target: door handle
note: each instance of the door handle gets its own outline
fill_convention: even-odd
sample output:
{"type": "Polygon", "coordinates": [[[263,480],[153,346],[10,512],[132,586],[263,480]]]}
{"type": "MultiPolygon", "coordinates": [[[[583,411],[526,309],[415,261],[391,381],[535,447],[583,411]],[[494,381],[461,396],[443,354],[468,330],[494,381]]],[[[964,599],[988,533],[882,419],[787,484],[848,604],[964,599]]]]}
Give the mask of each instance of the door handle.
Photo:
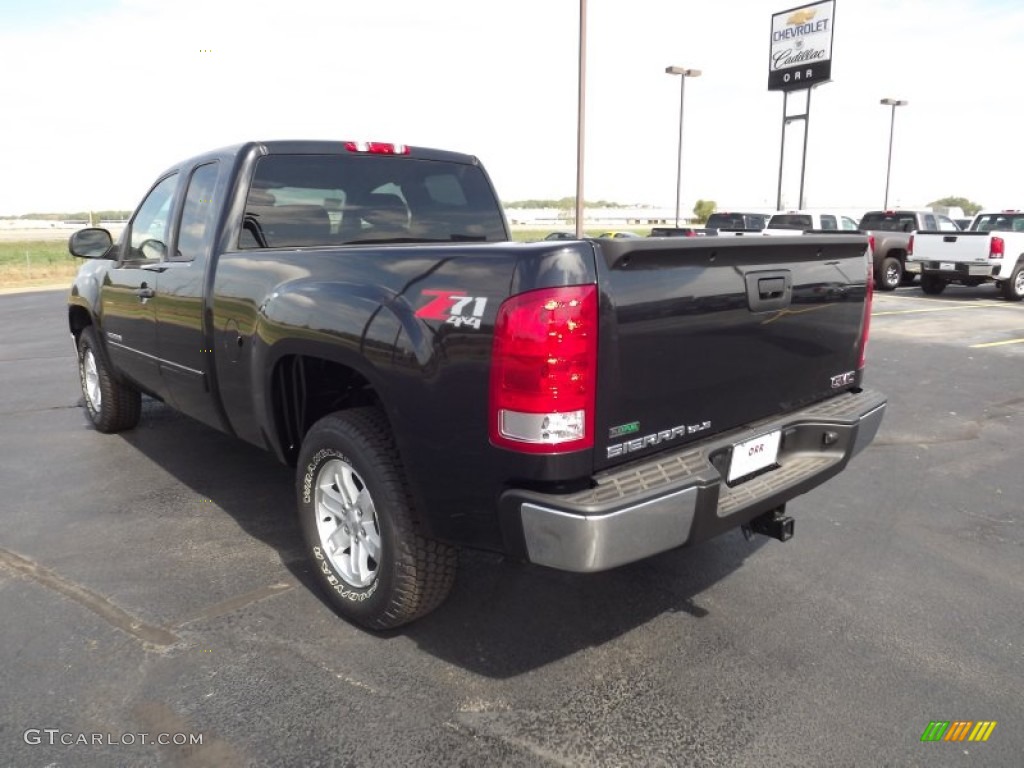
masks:
{"type": "Polygon", "coordinates": [[[155,297],[156,294],[154,289],[149,288],[144,282],[136,291],[136,295],[143,301],[155,297]]]}

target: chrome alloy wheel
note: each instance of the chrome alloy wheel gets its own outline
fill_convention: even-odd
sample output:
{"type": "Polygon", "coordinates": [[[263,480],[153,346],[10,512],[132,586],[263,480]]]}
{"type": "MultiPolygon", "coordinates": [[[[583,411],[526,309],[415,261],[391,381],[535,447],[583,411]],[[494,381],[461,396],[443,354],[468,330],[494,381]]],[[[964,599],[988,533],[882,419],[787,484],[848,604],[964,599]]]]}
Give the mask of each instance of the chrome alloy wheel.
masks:
{"type": "Polygon", "coordinates": [[[365,484],[355,470],[345,461],[336,458],[328,461],[321,467],[316,478],[315,505],[318,536],[325,554],[341,578],[352,587],[363,588],[372,584],[378,575],[382,545],[379,526],[373,501],[365,484]]]}
{"type": "Polygon", "coordinates": [[[1019,269],[1014,278],[1014,291],[1019,296],[1024,296],[1024,269],[1019,269]]]}
{"type": "Polygon", "coordinates": [[[93,411],[99,412],[102,404],[102,393],[94,351],[90,348],[86,348],[81,364],[82,368],[82,376],[84,393],[88,399],[93,411]]]}
{"type": "Polygon", "coordinates": [[[901,276],[897,265],[891,264],[885,270],[884,279],[887,286],[898,287],[901,276]]]}

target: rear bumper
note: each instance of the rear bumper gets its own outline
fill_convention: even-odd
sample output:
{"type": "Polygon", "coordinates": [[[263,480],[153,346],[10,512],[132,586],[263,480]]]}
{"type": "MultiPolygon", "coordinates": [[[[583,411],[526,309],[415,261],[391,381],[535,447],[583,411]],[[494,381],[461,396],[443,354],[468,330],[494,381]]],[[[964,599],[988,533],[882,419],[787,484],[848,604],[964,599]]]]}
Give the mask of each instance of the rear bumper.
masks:
{"type": "Polygon", "coordinates": [[[690,445],[682,449],[594,476],[595,487],[565,496],[514,489],[505,492],[500,503],[506,530],[521,531],[526,558],[531,562],[563,570],[581,572],[602,571],[719,534],[808,491],[841,471],[850,459],[872,442],[885,413],[886,399],[881,393],[865,390],[856,394],[848,393],[774,419],[770,419],[690,445]],[[776,468],[730,487],[725,481],[733,446],[777,429],[783,433],[776,468]]]}
{"type": "Polygon", "coordinates": [[[997,279],[1001,271],[1001,262],[996,263],[988,262],[954,262],[922,261],[917,263],[920,273],[939,277],[953,281],[966,280],[978,280],[997,279]]]}

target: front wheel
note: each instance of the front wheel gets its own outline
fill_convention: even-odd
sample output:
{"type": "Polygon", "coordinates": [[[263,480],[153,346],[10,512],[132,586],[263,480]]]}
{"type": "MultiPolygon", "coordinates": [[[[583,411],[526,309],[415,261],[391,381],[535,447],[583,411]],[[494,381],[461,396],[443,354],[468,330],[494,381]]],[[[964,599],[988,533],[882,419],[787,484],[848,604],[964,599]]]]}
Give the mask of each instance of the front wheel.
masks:
{"type": "Polygon", "coordinates": [[[309,555],[323,590],[342,617],[374,630],[392,629],[424,616],[444,602],[454,582],[457,554],[454,548],[421,536],[415,529],[412,500],[398,452],[385,417],[377,408],[357,408],[330,414],[313,425],[303,443],[298,466],[297,486],[299,518],[309,555]]]}
{"type": "Polygon", "coordinates": [[[924,274],[921,279],[921,288],[924,293],[930,295],[939,295],[944,291],[948,283],[942,278],[935,275],[924,274]]]}
{"type": "Polygon", "coordinates": [[[111,370],[102,349],[98,345],[95,330],[91,325],[81,331],[78,347],[80,382],[86,410],[90,420],[99,432],[112,433],[133,428],[138,424],[141,414],[141,393],[130,385],[116,379],[111,370]]]}
{"type": "Polygon", "coordinates": [[[1012,301],[1021,301],[1024,297],[1024,266],[1018,264],[1013,271],[1009,279],[1002,283],[1002,291],[1005,299],[1012,301]]]}
{"type": "Polygon", "coordinates": [[[900,285],[904,272],[903,267],[899,259],[895,257],[889,256],[884,259],[879,270],[876,286],[879,290],[888,291],[893,291],[900,285]]]}

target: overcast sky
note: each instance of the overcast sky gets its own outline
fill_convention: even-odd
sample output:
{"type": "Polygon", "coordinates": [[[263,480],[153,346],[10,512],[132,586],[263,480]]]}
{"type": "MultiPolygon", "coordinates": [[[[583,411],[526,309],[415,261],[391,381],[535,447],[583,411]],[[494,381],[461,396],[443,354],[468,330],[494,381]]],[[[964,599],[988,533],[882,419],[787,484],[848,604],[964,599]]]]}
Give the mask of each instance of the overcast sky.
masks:
{"type": "MultiPolygon", "coordinates": [[[[502,4],[477,0],[294,0],[267,3],[221,0],[0,0],[0,104],[3,110],[0,149],[0,213],[134,207],[161,170],[192,153],[252,139],[299,138],[382,140],[468,152],[482,158],[503,200],[571,196],[575,190],[579,0],[520,0],[502,4]]],[[[947,195],[963,196],[992,207],[1024,207],[1024,149],[1018,136],[1024,113],[1024,3],[1019,0],[836,0],[832,81],[813,91],[806,180],[807,207],[846,207],[857,213],[883,204],[890,111],[878,103],[883,96],[909,100],[896,114],[890,204],[917,205],[947,195]]],[[[588,0],[585,198],[674,206],[680,78],[663,73],[670,64],[702,69],[703,76],[686,82],[683,160],[683,210],[689,211],[697,198],[716,200],[720,209],[773,208],[776,200],[783,96],[767,90],[771,15],[800,4],[773,0],[588,0]]],[[[795,126],[787,147],[784,205],[795,208],[801,127],[795,126]]]]}

